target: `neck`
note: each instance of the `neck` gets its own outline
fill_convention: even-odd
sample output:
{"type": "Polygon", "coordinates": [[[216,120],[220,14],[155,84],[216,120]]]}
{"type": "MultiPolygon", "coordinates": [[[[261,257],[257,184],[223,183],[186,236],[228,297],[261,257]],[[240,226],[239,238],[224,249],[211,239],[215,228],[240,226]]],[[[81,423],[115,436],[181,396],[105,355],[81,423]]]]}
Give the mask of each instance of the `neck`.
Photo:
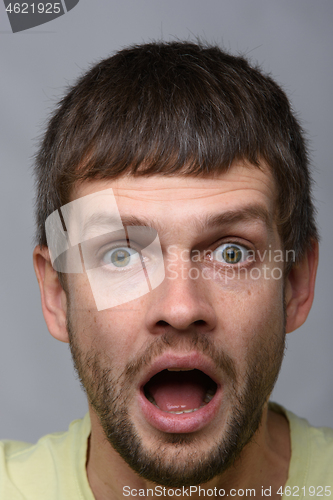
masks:
{"type": "Polygon", "coordinates": [[[90,486],[96,500],[123,500],[127,497],[131,499],[136,496],[145,498],[171,497],[172,493],[167,490],[174,490],[174,497],[197,499],[209,496],[217,497],[228,496],[250,496],[260,497],[264,496],[263,491],[271,488],[269,497],[274,498],[276,491],[287,482],[290,459],[290,437],[288,421],[283,415],[275,413],[266,406],[264,409],[261,424],[251,440],[243,449],[235,464],[221,475],[202,485],[174,488],[159,486],[143,479],[134,472],[105,439],[104,432],[94,411],[90,409],[92,431],[89,440],[87,462],[87,475],[90,486]]]}

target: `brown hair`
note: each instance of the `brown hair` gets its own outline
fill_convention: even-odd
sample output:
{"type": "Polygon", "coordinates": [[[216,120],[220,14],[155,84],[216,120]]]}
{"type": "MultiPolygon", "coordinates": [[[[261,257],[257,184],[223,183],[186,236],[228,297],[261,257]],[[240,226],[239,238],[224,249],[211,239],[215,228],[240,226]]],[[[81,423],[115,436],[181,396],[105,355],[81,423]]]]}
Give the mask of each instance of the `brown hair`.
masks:
{"type": "Polygon", "coordinates": [[[245,160],[260,168],[261,158],[269,165],[276,181],[278,192],[278,225],[284,248],[294,250],[298,260],[313,240],[318,239],[311,196],[307,151],[302,130],[282,89],[258,68],[252,66],[242,57],[231,56],[218,47],[186,42],[157,42],[127,48],[100,62],[78,80],[61,101],[50,122],[36,158],[37,198],[36,202],[37,240],[40,245],[46,245],[45,220],[55,210],[69,201],[74,184],[85,179],[111,179],[127,174],[135,176],[169,175],[212,176],[226,171],[234,160],[245,160]]]}

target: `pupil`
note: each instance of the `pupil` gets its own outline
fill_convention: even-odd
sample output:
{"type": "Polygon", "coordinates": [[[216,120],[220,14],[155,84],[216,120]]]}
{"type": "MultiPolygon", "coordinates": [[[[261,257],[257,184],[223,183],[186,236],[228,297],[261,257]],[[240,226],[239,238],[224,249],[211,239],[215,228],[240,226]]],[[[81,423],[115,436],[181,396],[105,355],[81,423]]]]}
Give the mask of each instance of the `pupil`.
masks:
{"type": "Polygon", "coordinates": [[[241,257],[241,252],[238,248],[234,247],[228,247],[224,250],[223,255],[224,260],[228,262],[229,263],[237,263],[240,261],[241,257]]]}

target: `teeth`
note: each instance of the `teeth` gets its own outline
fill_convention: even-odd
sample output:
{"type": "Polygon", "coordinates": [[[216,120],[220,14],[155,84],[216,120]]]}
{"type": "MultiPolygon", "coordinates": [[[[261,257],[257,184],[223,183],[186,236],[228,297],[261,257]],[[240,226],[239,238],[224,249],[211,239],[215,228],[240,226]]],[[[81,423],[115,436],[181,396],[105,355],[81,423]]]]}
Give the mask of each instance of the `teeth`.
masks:
{"type": "Polygon", "coordinates": [[[195,369],[187,368],[169,368],[166,370],[171,371],[191,371],[195,369]]]}
{"type": "Polygon", "coordinates": [[[180,411],[170,411],[167,413],[178,414],[189,413],[194,412],[201,408],[202,408],[202,406],[199,408],[192,409],[180,411]]]}
{"type": "MultiPolygon", "coordinates": [[[[196,408],[187,410],[177,411],[167,411],[166,413],[176,414],[191,413],[196,411],[199,409],[200,409],[205,406],[206,402],[203,402],[205,403],[198,408],[196,408]]],[[[157,404],[154,398],[151,394],[148,393],[146,396],[149,401],[158,408],[160,409],[157,404]]]]}
{"type": "Polygon", "coordinates": [[[204,403],[207,404],[212,400],[213,396],[213,394],[211,394],[207,393],[204,400],[204,403]]]}
{"type": "Polygon", "coordinates": [[[216,391],[213,389],[209,389],[206,394],[205,396],[204,403],[207,404],[211,401],[214,396],[216,391]]]}
{"type": "MultiPolygon", "coordinates": [[[[210,402],[213,398],[216,392],[217,391],[213,389],[209,389],[206,393],[203,403],[199,408],[189,409],[190,410],[172,411],[167,411],[166,413],[176,414],[191,413],[197,411],[197,410],[202,408],[210,402]]],[[[146,398],[154,405],[158,408],[160,409],[155,400],[153,396],[149,393],[146,393],[146,398]]],[[[169,371],[189,371],[186,369],[172,369],[169,371]]]]}
{"type": "Polygon", "coordinates": [[[149,392],[147,395],[146,393],[146,397],[148,400],[149,401],[157,407],[158,407],[154,398],[149,392]]]}
{"type": "Polygon", "coordinates": [[[179,411],[170,411],[166,413],[178,414],[187,413],[191,413],[196,411],[204,407],[206,405],[205,403],[203,404],[198,408],[191,409],[187,410],[179,411]]]}

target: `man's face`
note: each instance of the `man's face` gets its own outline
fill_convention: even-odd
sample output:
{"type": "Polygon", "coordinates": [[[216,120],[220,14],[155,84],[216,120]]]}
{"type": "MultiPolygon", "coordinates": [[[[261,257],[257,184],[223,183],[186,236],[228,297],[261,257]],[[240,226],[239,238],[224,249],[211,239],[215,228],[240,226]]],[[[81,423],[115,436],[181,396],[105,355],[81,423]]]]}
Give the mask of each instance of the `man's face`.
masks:
{"type": "Polygon", "coordinates": [[[83,183],[74,193],[74,199],[112,187],[122,219],[133,216],[157,230],[164,256],[165,278],[161,285],[139,298],[109,309],[97,311],[86,274],[68,275],[68,326],[75,365],[88,395],[89,401],[103,428],[108,440],[133,469],[146,479],[169,486],[196,484],[207,481],[229,467],[258,428],[264,405],[273,387],[283,358],[285,330],[283,267],[280,250],[281,244],[275,221],[276,191],[270,172],[236,164],[228,172],[213,179],[175,177],[122,178],[112,181],[96,181],[83,183]]]}

